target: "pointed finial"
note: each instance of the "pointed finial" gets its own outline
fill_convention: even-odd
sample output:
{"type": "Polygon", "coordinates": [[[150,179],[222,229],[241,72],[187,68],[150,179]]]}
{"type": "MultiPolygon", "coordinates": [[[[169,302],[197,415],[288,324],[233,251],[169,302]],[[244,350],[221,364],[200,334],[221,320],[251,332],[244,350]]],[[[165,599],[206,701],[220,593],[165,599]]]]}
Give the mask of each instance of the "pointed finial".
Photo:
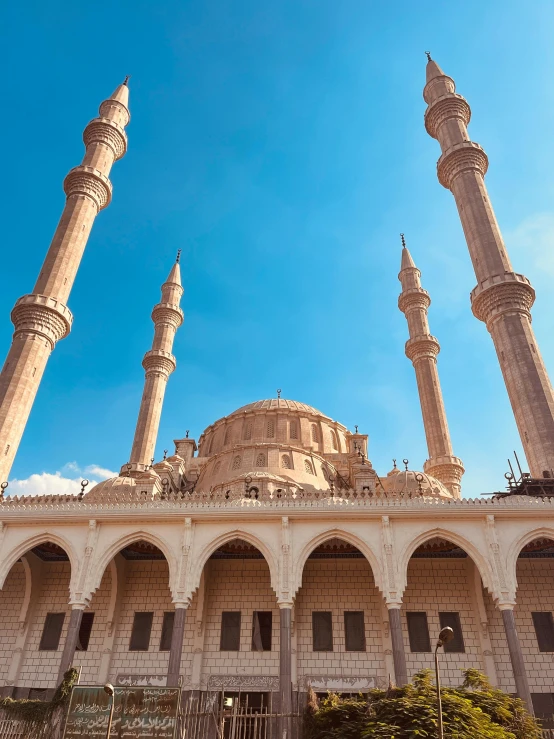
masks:
{"type": "Polygon", "coordinates": [[[396,459],[393,458],[393,469],[397,469],[396,459]]]}
{"type": "Polygon", "coordinates": [[[188,439],[189,437],[189,430],[186,430],[186,437],[184,437],[188,439]]]}
{"type": "Polygon", "coordinates": [[[355,433],[358,434],[358,425],[355,425],[355,433]]]}
{"type": "Polygon", "coordinates": [[[167,449],[164,449],[164,454],[163,459],[166,460],[168,451],[167,449]]]}
{"type": "Polygon", "coordinates": [[[403,462],[405,466],[405,470],[408,471],[408,467],[409,461],[408,459],[403,459],[403,462]]]}
{"type": "Polygon", "coordinates": [[[404,248],[406,248],[406,245],[404,233],[400,233],[402,246],[404,248]]]}
{"type": "Polygon", "coordinates": [[[430,51],[425,51],[425,53],[427,57],[428,62],[432,61],[431,56],[431,55],[430,51]]]}
{"type": "Polygon", "coordinates": [[[282,390],[280,388],[278,389],[277,390],[277,398],[280,399],[282,390]]]}
{"type": "Polygon", "coordinates": [[[176,259],[176,260],[177,265],[180,261],[180,258],[182,250],[180,249],[178,249],[176,259]]]}
{"type": "Polygon", "coordinates": [[[128,82],[130,78],[131,75],[126,75],[124,82],[122,84],[126,86],[128,86],[128,82]]]}

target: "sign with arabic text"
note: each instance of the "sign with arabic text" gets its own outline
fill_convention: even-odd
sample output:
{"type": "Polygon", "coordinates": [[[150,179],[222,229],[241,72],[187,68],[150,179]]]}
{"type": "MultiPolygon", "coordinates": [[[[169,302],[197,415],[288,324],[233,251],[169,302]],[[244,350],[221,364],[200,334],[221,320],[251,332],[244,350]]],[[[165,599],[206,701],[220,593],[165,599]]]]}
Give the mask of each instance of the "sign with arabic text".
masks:
{"type": "MultiPolygon", "coordinates": [[[[116,686],[114,697],[114,711],[110,739],[175,739],[180,698],[180,688],[144,687],[121,688],[116,686]]],[[[72,692],[65,729],[64,739],[106,739],[111,702],[111,698],[102,687],[92,686],[75,686],[72,692]]]]}

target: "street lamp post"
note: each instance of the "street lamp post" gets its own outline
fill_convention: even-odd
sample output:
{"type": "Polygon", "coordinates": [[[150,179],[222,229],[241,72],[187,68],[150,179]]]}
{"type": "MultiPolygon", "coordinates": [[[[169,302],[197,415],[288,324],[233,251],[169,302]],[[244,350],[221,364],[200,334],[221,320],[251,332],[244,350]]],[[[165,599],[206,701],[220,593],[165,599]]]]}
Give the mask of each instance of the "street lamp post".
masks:
{"type": "Polygon", "coordinates": [[[436,687],[437,695],[438,721],[438,739],[444,739],[443,727],[442,706],[440,690],[440,677],[439,668],[438,649],[451,641],[454,636],[454,630],[450,627],[445,627],[440,631],[435,649],[434,657],[435,659],[436,687]]]}
{"type": "Polygon", "coordinates": [[[114,688],[112,684],[108,683],[104,687],[104,691],[111,697],[111,701],[110,710],[106,735],[106,739],[109,739],[110,736],[113,717],[115,701],[114,688]]]}

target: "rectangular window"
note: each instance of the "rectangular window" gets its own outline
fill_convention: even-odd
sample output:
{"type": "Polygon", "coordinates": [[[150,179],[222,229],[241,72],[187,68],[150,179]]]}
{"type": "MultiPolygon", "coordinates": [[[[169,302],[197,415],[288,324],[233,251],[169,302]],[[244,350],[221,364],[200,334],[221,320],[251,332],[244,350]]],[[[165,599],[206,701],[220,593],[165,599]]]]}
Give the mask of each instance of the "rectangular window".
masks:
{"type": "Polygon", "coordinates": [[[255,611],[253,614],[252,639],[252,651],[271,651],[272,633],[272,612],[263,612],[255,611]]]}
{"type": "Polygon", "coordinates": [[[431,650],[427,618],[426,612],[406,612],[410,647],[411,652],[430,652],[431,650]]]}
{"type": "Polygon", "coordinates": [[[455,612],[439,612],[440,628],[450,627],[453,629],[454,635],[453,639],[444,645],[444,652],[465,652],[465,648],[459,613],[455,612]]]}
{"type": "Polygon", "coordinates": [[[540,722],[543,728],[548,729],[554,728],[554,710],[553,695],[550,693],[532,693],[531,696],[535,716],[540,722]]]}
{"type": "Polygon", "coordinates": [[[344,614],[345,640],[345,647],[346,651],[365,651],[366,648],[365,639],[364,611],[346,611],[344,614]]]}
{"type": "Polygon", "coordinates": [[[57,651],[65,618],[65,613],[47,613],[39,647],[39,651],[57,651]]]}
{"type": "Polygon", "coordinates": [[[83,613],[77,642],[76,651],[88,651],[89,642],[95,614],[92,612],[83,613]]]}
{"type": "Polygon", "coordinates": [[[312,613],[313,650],[314,651],[333,651],[332,617],[332,613],[327,611],[313,612],[312,613]]]}
{"type": "Polygon", "coordinates": [[[135,612],[130,642],[129,647],[129,651],[148,651],[149,648],[151,632],[153,620],[153,612],[135,612]]]}
{"type": "Polygon", "coordinates": [[[539,647],[539,651],[544,652],[554,652],[554,626],[552,612],[533,612],[532,615],[533,621],[539,647]]]}
{"type": "Polygon", "coordinates": [[[165,612],[163,620],[161,638],[159,648],[160,651],[169,651],[171,648],[171,643],[174,624],[175,610],[170,612],[165,612]]]}
{"type": "Polygon", "coordinates": [[[240,651],[241,611],[237,612],[222,612],[220,642],[220,651],[240,651]]]}

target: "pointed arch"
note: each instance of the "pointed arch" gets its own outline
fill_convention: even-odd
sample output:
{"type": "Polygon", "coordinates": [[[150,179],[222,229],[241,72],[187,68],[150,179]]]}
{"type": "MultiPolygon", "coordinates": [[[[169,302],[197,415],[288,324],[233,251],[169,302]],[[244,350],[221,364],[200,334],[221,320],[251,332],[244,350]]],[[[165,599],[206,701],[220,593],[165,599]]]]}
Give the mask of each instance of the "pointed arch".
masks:
{"type": "Polygon", "coordinates": [[[494,593],[494,579],[489,562],[485,555],[473,544],[469,540],[453,531],[439,527],[425,531],[407,544],[400,555],[398,569],[401,580],[400,585],[400,592],[402,595],[407,585],[407,573],[410,560],[416,549],[427,541],[439,537],[445,539],[461,548],[472,560],[478,569],[484,586],[485,586],[490,593],[494,593]]]}
{"type": "Polygon", "coordinates": [[[200,580],[206,563],[211,556],[218,548],[235,539],[241,539],[249,543],[260,551],[264,558],[269,568],[271,586],[277,597],[279,593],[279,567],[277,558],[274,553],[261,539],[247,531],[240,529],[235,529],[226,532],[208,543],[195,558],[196,565],[194,563],[190,573],[189,590],[190,588],[189,596],[191,597],[200,585],[200,580]]]}
{"type": "Polygon", "coordinates": [[[301,586],[304,568],[307,560],[311,553],[319,546],[329,540],[335,538],[341,539],[355,547],[362,553],[368,562],[372,571],[376,586],[382,593],[383,589],[382,573],[379,559],[373,550],[361,539],[357,536],[341,528],[328,529],[314,537],[306,543],[300,553],[296,558],[296,562],[293,573],[293,589],[292,596],[295,597],[297,592],[301,586]]]}
{"type": "Polygon", "coordinates": [[[548,538],[554,541],[554,527],[539,527],[526,532],[515,541],[511,545],[507,554],[507,568],[508,576],[514,581],[516,592],[518,587],[517,578],[517,564],[518,558],[523,548],[535,540],[542,538],[548,538]]]}
{"type": "Polygon", "coordinates": [[[69,559],[70,565],[70,592],[72,592],[78,576],[80,560],[70,542],[60,535],[51,533],[47,531],[44,531],[21,542],[5,555],[0,566],[0,589],[3,587],[7,576],[14,564],[28,552],[35,547],[48,542],[55,544],[64,550],[69,559]]]}
{"type": "Polygon", "coordinates": [[[86,587],[90,596],[97,590],[101,583],[102,578],[107,567],[114,557],[124,548],[141,540],[145,541],[157,547],[163,554],[168,564],[169,574],[169,580],[168,585],[172,590],[172,586],[176,579],[177,563],[172,549],[168,542],[158,535],[141,529],[129,533],[120,537],[110,544],[97,558],[95,566],[90,575],[89,582],[86,587]]]}

